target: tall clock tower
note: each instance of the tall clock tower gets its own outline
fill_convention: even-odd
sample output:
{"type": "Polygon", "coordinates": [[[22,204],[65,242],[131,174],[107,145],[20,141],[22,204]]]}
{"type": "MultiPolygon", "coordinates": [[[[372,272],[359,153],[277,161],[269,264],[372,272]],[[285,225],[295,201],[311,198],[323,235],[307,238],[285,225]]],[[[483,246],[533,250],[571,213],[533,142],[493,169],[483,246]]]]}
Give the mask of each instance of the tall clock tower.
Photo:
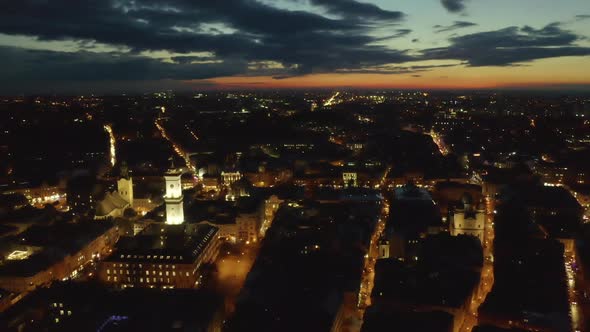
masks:
{"type": "Polygon", "coordinates": [[[173,163],[171,167],[164,175],[165,181],[166,193],[164,198],[166,206],[166,224],[181,224],[184,222],[183,199],[181,184],[181,176],[182,172],[174,167],[173,163]]]}

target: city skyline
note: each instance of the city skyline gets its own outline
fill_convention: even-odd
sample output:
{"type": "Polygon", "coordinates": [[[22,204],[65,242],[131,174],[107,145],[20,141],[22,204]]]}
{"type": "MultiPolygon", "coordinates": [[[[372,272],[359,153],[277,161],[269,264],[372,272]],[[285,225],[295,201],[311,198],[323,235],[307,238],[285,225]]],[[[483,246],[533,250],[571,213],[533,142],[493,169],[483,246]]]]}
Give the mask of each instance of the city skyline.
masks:
{"type": "Polygon", "coordinates": [[[0,87],[0,94],[41,93],[94,93],[143,92],[167,89],[182,91],[218,89],[272,88],[495,89],[517,88],[523,89],[590,90],[590,81],[582,68],[590,68],[590,4],[582,0],[563,0],[557,8],[550,0],[535,1],[427,0],[394,3],[390,1],[320,0],[238,0],[223,2],[170,0],[104,1],[81,1],[74,3],[65,0],[46,2],[28,0],[8,2],[0,18],[0,69],[4,78],[0,87]]]}

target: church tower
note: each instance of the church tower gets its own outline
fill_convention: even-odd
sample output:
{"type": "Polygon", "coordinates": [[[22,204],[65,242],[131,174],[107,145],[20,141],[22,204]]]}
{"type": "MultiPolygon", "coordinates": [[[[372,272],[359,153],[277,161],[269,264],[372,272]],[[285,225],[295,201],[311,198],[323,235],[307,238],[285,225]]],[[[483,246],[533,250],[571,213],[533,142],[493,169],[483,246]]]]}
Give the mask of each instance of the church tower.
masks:
{"type": "Polygon", "coordinates": [[[120,173],[120,178],[117,182],[117,190],[119,194],[124,200],[128,202],[130,207],[133,207],[133,198],[134,200],[133,191],[133,184],[132,177],[128,173],[128,168],[127,164],[124,160],[121,164],[120,173]]]}
{"type": "Polygon", "coordinates": [[[184,222],[183,199],[181,184],[181,176],[182,172],[174,167],[174,162],[171,167],[164,175],[166,192],[164,199],[165,199],[166,209],[166,224],[181,224],[184,222]]]}

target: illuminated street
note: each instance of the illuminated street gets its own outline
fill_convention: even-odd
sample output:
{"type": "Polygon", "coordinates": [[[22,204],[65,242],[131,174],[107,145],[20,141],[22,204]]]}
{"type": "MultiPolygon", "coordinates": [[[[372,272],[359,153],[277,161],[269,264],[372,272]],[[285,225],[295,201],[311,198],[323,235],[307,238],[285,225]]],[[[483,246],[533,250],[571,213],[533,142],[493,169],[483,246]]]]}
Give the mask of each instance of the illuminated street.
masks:
{"type": "Polygon", "coordinates": [[[471,331],[478,322],[478,309],[485,300],[486,296],[492,289],[494,281],[493,262],[494,220],[495,203],[493,198],[486,197],[485,202],[486,212],[484,242],[483,247],[484,261],[482,269],[480,283],[474,295],[460,331],[471,331]]]}
{"type": "Polygon", "coordinates": [[[255,260],[259,248],[254,245],[232,245],[226,244],[221,250],[219,256],[216,261],[217,270],[217,274],[215,282],[217,288],[224,296],[230,312],[234,311],[235,301],[241,290],[248,274],[255,260]]]}
{"type": "Polygon", "coordinates": [[[368,252],[365,258],[363,273],[361,277],[361,281],[358,298],[357,306],[361,317],[365,310],[371,303],[371,294],[374,284],[374,270],[376,261],[378,257],[378,243],[385,228],[385,225],[389,216],[389,203],[386,197],[387,191],[388,189],[386,185],[387,181],[387,177],[392,168],[388,166],[380,182],[380,187],[382,188],[383,200],[381,212],[374,231],[372,235],[368,252]]]}
{"type": "Polygon", "coordinates": [[[331,106],[335,104],[336,103],[335,100],[338,96],[340,93],[341,92],[337,92],[329,98],[323,105],[324,106],[331,106]]]}
{"type": "MultiPolygon", "coordinates": [[[[190,159],[190,158],[186,152],[182,150],[181,146],[175,142],[168,136],[164,127],[160,122],[163,119],[155,119],[155,125],[158,129],[163,138],[167,140],[171,144],[173,149],[179,157],[183,159],[187,168],[194,174],[196,174],[196,166],[190,159]]],[[[193,132],[191,132],[195,137],[197,139],[193,132]]]]}
{"type": "Polygon", "coordinates": [[[585,300],[583,299],[584,289],[584,281],[581,274],[580,265],[574,252],[566,251],[564,258],[565,262],[565,269],[567,278],[568,294],[568,299],[570,307],[570,312],[574,331],[583,331],[584,327],[584,312],[581,303],[585,300]]]}
{"type": "Polygon", "coordinates": [[[432,129],[429,133],[429,134],[432,138],[434,142],[438,147],[441,154],[444,156],[448,155],[450,151],[448,147],[446,145],[442,136],[433,130],[432,129]]]}

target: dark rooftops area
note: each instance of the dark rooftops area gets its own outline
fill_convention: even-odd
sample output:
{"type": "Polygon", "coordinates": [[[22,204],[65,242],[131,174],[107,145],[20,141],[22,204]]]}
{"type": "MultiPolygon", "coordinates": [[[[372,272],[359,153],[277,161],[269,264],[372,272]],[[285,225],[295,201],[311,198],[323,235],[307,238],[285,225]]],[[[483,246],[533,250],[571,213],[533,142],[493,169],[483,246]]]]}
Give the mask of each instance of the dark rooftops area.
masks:
{"type": "Polygon", "coordinates": [[[409,236],[413,236],[419,233],[425,232],[428,227],[442,225],[442,221],[439,210],[426,190],[411,186],[411,188],[407,187],[397,189],[395,198],[391,203],[391,213],[387,222],[386,229],[386,233],[397,232],[402,233],[409,236]]]}
{"type": "Polygon", "coordinates": [[[367,309],[364,316],[364,321],[361,332],[382,332],[386,331],[405,332],[449,332],[453,331],[453,316],[445,312],[438,311],[426,312],[413,312],[389,310],[378,306],[372,306],[367,309]]]}
{"type": "Polygon", "coordinates": [[[152,224],[145,229],[139,234],[133,237],[124,237],[119,240],[113,253],[106,261],[143,261],[149,259],[153,256],[154,258],[162,256],[161,259],[191,262],[203,251],[209,241],[211,241],[216,235],[218,228],[206,224],[192,225],[187,224],[179,225],[160,225],[152,224]]]}
{"type": "Polygon", "coordinates": [[[499,222],[496,231],[501,239],[505,237],[516,238],[530,236],[534,234],[543,234],[557,238],[572,238],[579,234],[582,221],[582,208],[574,197],[563,187],[554,187],[538,186],[533,188],[509,187],[502,192],[502,204],[505,208],[498,210],[502,213],[497,217],[506,219],[506,222],[499,222]]]}
{"type": "Polygon", "coordinates": [[[494,267],[495,282],[491,291],[480,309],[480,314],[512,318],[516,320],[527,318],[527,314],[543,316],[548,319],[553,315],[561,315],[567,319],[569,310],[563,252],[563,245],[554,240],[532,239],[509,247],[496,247],[494,267]]]}
{"type": "Polygon", "coordinates": [[[344,292],[358,292],[365,251],[378,214],[378,204],[341,204],[316,204],[301,206],[287,206],[280,209],[263,242],[262,247],[239,298],[235,315],[230,321],[227,331],[329,331],[344,296],[344,292]]]}
{"type": "Polygon", "coordinates": [[[483,250],[480,242],[476,237],[467,235],[451,236],[447,233],[442,233],[435,235],[431,235],[422,240],[419,247],[418,256],[421,264],[435,266],[449,266],[459,268],[464,268],[477,270],[483,268],[483,250]]]}
{"type": "Polygon", "coordinates": [[[472,332],[526,332],[529,330],[517,329],[518,328],[506,329],[497,327],[490,325],[484,325],[480,326],[475,326],[472,332]]]}
{"type": "Polygon", "coordinates": [[[375,283],[372,294],[373,303],[387,305],[426,308],[433,306],[439,306],[457,308],[463,306],[470,297],[480,278],[479,272],[468,269],[441,265],[437,266],[418,263],[401,262],[395,259],[378,259],[375,268],[375,283]]]}
{"type": "Polygon", "coordinates": [[[484,181],[488,183],[499,184],[505,185],[508,184],[519,184],[523,183],[530,184],[533,180],[533,176],[530,170],[526,167],[504,168],[491,168],[491,167],[487,169],[487,173],[484,177],[484,181]]]}
{"type": "Polygon", "coordinates": [[[514,195],[521,196],[527,206],[536,207],[542,207],[548,209],[554,208],[564,210],[581,210],[581,207],[578,202],[566,188],[560,186],[558,187],[542,186],[532,186],[523,187],[525,186],[511,187],[514,192],[514,195]]]}
{"type": "Polygon", "coordinates": [[[22,223],[26,224],[30,223],[43,224],[48,224],[60,217],[62,214],[58,212],[51,206],[49,206],[43,209],[39,209],[28,205],[24,207],[16,210],[12,210],[5,214],[0,216],[0,223],[16,223],[20,224],[22,223]]]}
{"type": "Polygon", "coordinates": [[[143,175],[158,175],[164,172],[169,167],[170,163],[169,158],[174,156],[174,152],[168,143],[164,139],[148,138],[144,138],[140,140],[127,141],[123,140],[119,141],[119,151],[120,157],[126,161],[134,172],[134,176],[143,175]]]}
{"type": "Polygon", "coordinates": [[[465,195],[467,195],[472,198],[472,203],[477,205],[482,198],[482,190],[481,186],[472,184],[467,184],[449,181],[436,182],[433,192],[433,197],[437,203],[441,206],[441,210],[445,211],[450,208],[462,206],[462,201],[465,195]]]}
{"type": "Polygon", "coordinates": [[[383,200],[381,192],[373,189],[364,188],[360,187],[354,187],[343,189],[336,189],[328,187],[324,187],[315,189],[313,193],[313,199],[320,201],[373,201],[378,202],[383,200]]]}
{"type": "Polygon", "coordinates": [[[367,148],[370,152],[380,156],[386,160],[392,162],[394,167],[389,177],[396,177],[401,176],[407,172],[416,171],[422,172],[427,177],[443,177],[449,174],[457,172],[457,167],[448,161],[452,160],[442,156],[438,148],[430,136],[401,130],[392,135],[387,134],[381,135],[376,135],[371,139],[374,143],[367,148]]]}
{"type": "Polygon", "coordinates": [[[0,275],[7,276],[31,276],[60,260],[66,255],[70,255],[77,252],[89,243],[104,233],[113,226],[113,223],[104,221],[106,222],[88,222],[56,224],[49,226],[33,226],[9,241],[12,241],[16,245],[20,245],[40,247],[43,249],[24,260],[14,260],[5,262],[0,268],[0,275]]]}
{"type": "Polygon", "coordinates": [[[47,268],[56,262],[63,258],[63,253],[59,253],[48,251],[44,251],[32,255],[24,260],[15,260],[9,261],[2,265],[0,265],[0,276],[6,276],[27,277],[32,276],[47,268]]]}
{"type": "Polygon", "coordinates": [[[19,243],[28,245],[46,247],[54,247],[66,250],[69,254],[79,250],[88,243],[104,233],[113,226],[113,223],[108,221],[100,222],[86,221],[75,223],[57,223],[47,226],[34,225],[19,235],[19,243]]]}
{"type": "Polygon", "coordinates": [[[559,331],[569,328],[569,309],[564,256],[564,245],[554,239],[546,238],[546,235],[537,231],[525,207],[517,201],[508,201],[497,207],[498,213],[495,220],[496,228],[494,266],[494,283],[493,288],[480,308],[479,313],[485,323],[506,322],[510,320],[517,322],[527,321],[527,326],[549,328],[554,328],[559,331]]]}
{"type": "Polygon", "coordinates": [[[84,282],[55,284],[50,288],[41,288],[5,312],[0,317],[0,330],[9,332],[16,331],[20,322],[26,326],[25,331],[188,331],[205,331],[214,320],[222,302],[217,296],[204,290],[167,290],[130,288],[123,290],[111,290],[94,283],[84,282]]]}
{"type": "Polygon", "coordinates": [[[18,227],[7,225],[0,224],[0,237],[14,232],[17,231],[18,231],[18,227]]]}

